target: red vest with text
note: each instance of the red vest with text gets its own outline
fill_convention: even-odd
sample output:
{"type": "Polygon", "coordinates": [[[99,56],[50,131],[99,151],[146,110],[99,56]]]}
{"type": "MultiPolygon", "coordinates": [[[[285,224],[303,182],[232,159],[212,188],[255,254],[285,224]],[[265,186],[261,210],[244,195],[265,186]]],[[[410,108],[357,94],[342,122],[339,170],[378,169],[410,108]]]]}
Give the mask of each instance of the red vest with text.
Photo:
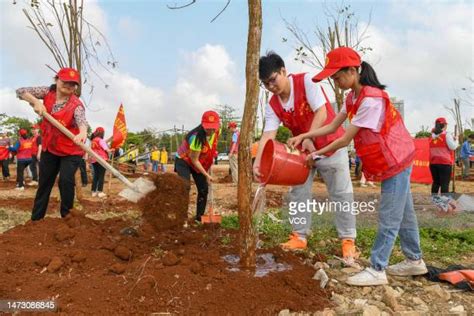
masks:
{"type": "Polygon", "coordinates": [[[100,144],[101,137],[96,137],[92,140],[91,145],[91,149],[96,153],[102,158],[105,160],[108,160],[108,155],[107,151],[104,150],[100,144]]]}
{"type": "MultiPolygon", "coordinates": [[[[216,133],[214,136],[214,141],[212,146],[206,141],[203,145],[199,157],[199,161],[205,170],[208,171],[212,165],[214,161],[214,159],[217,155],[217,142],[218,144],[219,131],[216,131],[216,133]]],[[[199,172],[192,162],[189,156],[190,150],[190,145],[187,138],[185,138],[182,143],[177,152],[178,156],[182,159],[197,172],[199,172]]]]}
{"type": "Polygon", "coordinates": [[[32,155],[32,151],[33,143],[32,139],[24,139],[21,137],[20,136],[19,141],[20,145],[17,152],[17,159],[31,159],[32,155]]]}
{"type": "MultiPolygon", "coordinates": [[[[310,130],[314,116],[314,113],[306,98],[306,93],[304,77],[306,73],[301,73],[299,74],[291,74],[288,79],[293,80],[294,109],[290,112],[285,111],[277,95],[273,95],[269,103],[273,110],[284,126],[290,129],[294,137],[310,130]]],[[[316,149],[322,149],[344,134],[344,129],[340,127],[333,133],[315,138],[314,143],[316,149]]],[[[321,88],[322,92],[326,100],[326,104],[325,104],[327,116],[323,126],[327,125],[333,121],[336,115],[322,87],[321,88]]],[[[324,155],[329,156],[335,152],[329,152],[324,155]]]]}
{"type": "MultiPolygon", "coordinates": [[[[41,128],[43,137],[42,141],[43,151],[48,151],[58,156],[62,156],[77,155],[81,156],[84,154],[83,150],[59,130],[51,124],[46,119],[41,123],[41,128]]],[[[48,113],[75,135],[79,134],[79,129],[74,122],[74,111],[79,106],[83,106],[82,103],[77,96],[71,95],[64,107],[59,111],[55,113],[51,113],[53,107],[56,102],[56,91],[50,91],[44,98],[44,104],[48,113]]]]}
{"type": "Polygon", "coordinates": [[[32,147],[31,151],[32,153],[32,157],[33,155],[36,156],[38,152],[37,138],[38,140],[39,135],[37,135],[32,137],[32,147]]]}
{"type": "Polygon", "coordinates": [[[407,168],[412,164],[415,154],[415,148],[413,140],[405,126],[402,118],[400,114],[392,104],[387,93],[380,89],[368,86],[364,86],[361,91],[359,96],[354,104],[352,90],[346,98],[346,108],[349,121],[355,116],[364,98],[369,97],[383,98],[385,102],[385,117],[380,132],[375,132],[367,128],[360,128],[354,139],[354,144],[357,154],[360,158],[363,164],[363,171],[368,180],[384,180],[393,177],[407,168]]]}
{"type": "Polygon", "coordinates": [[[446,132],[444,132],[436,138],[430,137],[430,164],[452,165],[454,157],[453,158],[454,151],[451,151],[448,147],[446,139],[446,132]]]}
{"type": "Polygon", "coordinates": [[[8,139],[6,138],[0,138],[0,160],[7,160],[9,156],[9,147],[10,143],[8,139]]]}

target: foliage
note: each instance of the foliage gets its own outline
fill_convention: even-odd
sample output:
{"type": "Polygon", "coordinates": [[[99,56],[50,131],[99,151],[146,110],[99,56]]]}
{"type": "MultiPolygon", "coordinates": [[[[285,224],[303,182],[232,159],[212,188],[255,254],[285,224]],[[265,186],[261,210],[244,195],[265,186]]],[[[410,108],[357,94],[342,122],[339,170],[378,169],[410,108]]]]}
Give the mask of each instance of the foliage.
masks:
{"type": "Polygon", "coordinates": [[[276,140],[282,143],[286,143],[288,139],[292,136],[291,131],[287,128],[283,126],[280,126],[277,131],[276,140]]]}

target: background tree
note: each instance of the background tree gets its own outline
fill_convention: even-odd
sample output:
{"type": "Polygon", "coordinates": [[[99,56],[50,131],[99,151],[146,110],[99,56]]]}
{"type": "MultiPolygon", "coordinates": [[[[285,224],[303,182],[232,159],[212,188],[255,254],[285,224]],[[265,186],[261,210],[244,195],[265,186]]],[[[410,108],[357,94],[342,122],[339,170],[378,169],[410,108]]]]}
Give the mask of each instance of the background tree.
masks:
{"type": "Polygon", "coordinates": [[[422,124],[421,128],[422,129],[415,134],[415,138],[426,138],[431,136],[431,131],[429,127],[427,126],[423,126],[422,124]]]}
{"type": "Polygon", "coordinates": [[[84,0],[69,0],[65,1],[53,0],[40,1],[36,0],[30,0],[30,6],[22,9],[32,28],[45,46],[50,52],[57,65],[45,65],[55,73],[57,72],[58,68],[69,67],[77,69],[81,75],[82,83],[78,92],[80,96],[82,84],[87,83],[90,87],[90,96],[95,88],[89,75],[93,74],[108,87],[98,72],[99,67],[109,72],[110,68],[114,68],[118,65],[113,55],[110,47],[103,33],[84,16],[84,0]]]}
{"type": "MultiPolygon", "coordinates": [[[[327,19],[327,23],[325,27],[317,26],[314,32],[314,37],[312,38],[298,26],[296,20],[292,23],[284,19],[287,28],[290,32],[295,42],[296,60],[300,62],[316,69],[322,69],[325,65],[325,57],[328,52],[339,47],[350,47],[362,54],[373,48],[361,46],[363,42],[367,37],[367,31],[371,19],[370,14],[366,25],[361,28],[357,17],[350,5],[341,4],[337,5],[332,2],[323,6],[324,13],[327,19]]],[[[343,91],[336,86],[332,80],[328,77],[328,81],[335,94],[338,109],[339,111],[343,103],[343,91]]],[[[283,38],[284,43],[289,40],[283,38]]]]}

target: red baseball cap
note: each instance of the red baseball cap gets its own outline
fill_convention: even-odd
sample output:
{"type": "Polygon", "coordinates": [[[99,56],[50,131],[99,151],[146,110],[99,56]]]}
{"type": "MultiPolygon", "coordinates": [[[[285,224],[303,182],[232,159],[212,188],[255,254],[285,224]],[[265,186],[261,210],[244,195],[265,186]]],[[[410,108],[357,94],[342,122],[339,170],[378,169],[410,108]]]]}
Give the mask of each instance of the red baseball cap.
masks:
{"type": "Polygon", "coordinates": [[[206,129],[218,129],[220,126],[220,118],[217,112],[213,111],[205,111],[202,116],[201,125],[206,129]]]}
{"type": "Polygon", "coordinates": [[[326,61],[324,69],[319,73],[312,78],[312,82],[318,82],[331,76],[341,69],[347,67],[359,67],[361,64],[361,59],[359,54],[354,50],[348,47],[339,47],[329,52],[326,57],[326,61]]]}
{"type": "Polygon", "coordinates": [[[105,132],[104,129],[105,128],[99,127],[98,126],[94,132],[94,134],[100,133],[104,133],[105,132]]]}
{"type": "Polygon", "coordinates": [[[437,118],[435,121],[435,123],[447,124],[447,122],[445,118],[443,117],[439,117],[441,118],[437,118]]]}
{"type": "Polygon", "coordinates": [[[237,123],[235,122],[229,122],[228,124],[228,128],[236,128],[237,127],[237,123]]]}
{"type": "Polygon", "coordinates": [[[78,71],[72,68],[61,68],[57,74],[57,77],[61,80],[65,82],[73,82],[79,84],[80,84],[80,76],[78,71]]]}
{"type": "Polygon", "coordinates": [[[20,129],[19,132],[20,135],[22,136],[27,135],[27,130],[24,129],[20,129]]]}

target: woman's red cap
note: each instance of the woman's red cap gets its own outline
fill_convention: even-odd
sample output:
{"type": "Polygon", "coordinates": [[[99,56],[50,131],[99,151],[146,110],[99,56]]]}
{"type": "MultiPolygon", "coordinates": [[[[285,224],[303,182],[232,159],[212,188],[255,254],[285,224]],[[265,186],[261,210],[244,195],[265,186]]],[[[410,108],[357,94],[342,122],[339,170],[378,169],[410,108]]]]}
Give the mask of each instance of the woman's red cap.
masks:
{"type": "Polygon", "coordinates": [[[447,124],[447,122],[445,118],[443,117],[439,117],[441,118],[437,118],[435,121],[435,123],[447,124]]]}
{"type": "Polygon", "coordinates": [[[98,126],[94,132],[94,134],[103,133],[105,132],[104,129],[105,128],[99,127],[98,126]]]}
{"type": "Polygon", "coordinates": [[[57,77],[61,80],[65,82],[73,82],[79,84],[80,84],[80,75],[78,71],[76,69],[72,68],[61,68],[57,74],[57,77]]]}
{"type": "Polygon", "coordinates": [[[205,111],[202,116],[201,125],[206,129],[219,129],[220,125],[220,118],[217,112],[213,111],[205,111]]]}
{"type": "Polygon", "coordinates": [[[339,47],[329,52],[326,57],[326,61],[324,69],[319,73],[312,78],[312,82],[318,82],[331,76],[341,69],[347,67],[359,67],[361,64],[361,59],[359,54],[354,50],[348,47],[339,47]]]}

